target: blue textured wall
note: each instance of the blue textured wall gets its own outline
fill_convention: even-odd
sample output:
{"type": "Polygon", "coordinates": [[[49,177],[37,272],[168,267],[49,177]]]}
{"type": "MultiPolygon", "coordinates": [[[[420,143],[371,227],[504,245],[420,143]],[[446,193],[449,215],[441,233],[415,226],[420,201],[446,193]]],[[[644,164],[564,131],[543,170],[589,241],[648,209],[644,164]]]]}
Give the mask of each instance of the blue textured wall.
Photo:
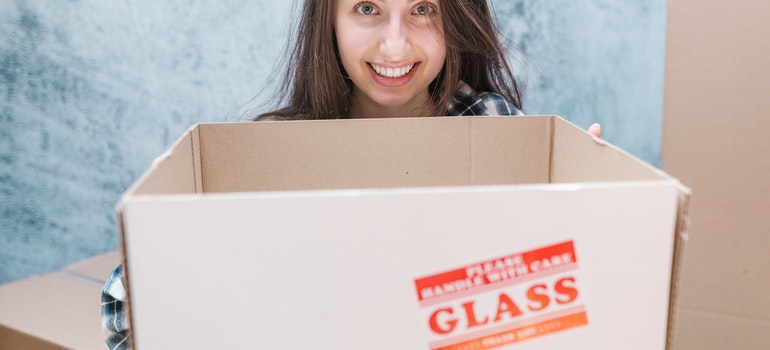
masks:
{"type": "MultiPolygon", "coordinates": [[[[280,55],[290,17],[296,13],[288,2],[248,1],[234,2],[176,0],[82,1],[0,1],[0,283],[59,268],[67,264],[118,247],[113,208],[121,193],[146,169],[153,157],[161,153],[194,122],[238,120],[240,110],[260,91],[280,55]]],[[[605,138],[656,165],[659,158],[662,103],[665,0],[638,2],[551,0],[495,0],[500,26],[512,42],[518,44],[522,75],[527,77],[526,111],[531,114],[559,114],[584,127],[596,120],[604,125],[605,138]]]]}
{"type": "Polygon", "coordinates": [[[512,43],[517,44],[528,85],[524,101],[527,114],[558,114],[586,129],[594,121],[602,123],[603,138],[654,165],[659,165],[662,121],[665,50],[666,0],[627,1],[605,0],[580,1],[562,0],[539,1],[535,0],[494,0],[498,13],[498,22],[512,43]]]}

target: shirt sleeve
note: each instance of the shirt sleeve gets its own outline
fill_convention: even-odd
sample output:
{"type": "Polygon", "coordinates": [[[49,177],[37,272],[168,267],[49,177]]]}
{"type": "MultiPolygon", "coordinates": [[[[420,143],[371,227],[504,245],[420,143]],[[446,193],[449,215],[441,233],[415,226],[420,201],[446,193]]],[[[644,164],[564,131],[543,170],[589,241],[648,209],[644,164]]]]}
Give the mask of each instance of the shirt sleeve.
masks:
{"type": "Polygon", "coordinates": [[[123,281],[123,266],[119,265],[112,273],[102,289],[101,298],[101,327],[103,336],[110,350],[126,350],[130,349],[129,336],[130,338],[130,328],[128,320],[128,308],[126,298],[126,292],[123,281]]]}

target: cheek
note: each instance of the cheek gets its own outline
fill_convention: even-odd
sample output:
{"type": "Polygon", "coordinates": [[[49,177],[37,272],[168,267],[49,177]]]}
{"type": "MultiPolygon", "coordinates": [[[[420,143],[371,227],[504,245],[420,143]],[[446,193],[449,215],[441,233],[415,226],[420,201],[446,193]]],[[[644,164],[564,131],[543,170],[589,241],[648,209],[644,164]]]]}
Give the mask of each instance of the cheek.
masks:
{"type": "Polygon", "coordinates": [[[432,31],[426,35],[423,40],[426,53],[430,60],[434,65],[443,66],[446,56],[446,46],[445,41],[442,34],[432,31]]]}
{"type": "Polygon", "coordinates": [[[419,36],[418,40],[426,55],[435,60],[439,57],[442,62],[446,54],[446,45],[442,25],[435,26],[431,24],[426,24],[419,32],[419,36]]]}
{"type": "Polygon", "coordinates": [[[352,35],[351,31],[349,30],[345,33],[336,35],[337,43],[339,54],[343,64],[347,70],[350,70],[355,63],[361,60],[362,54],[363,43],[361,35],[352,35]]]}

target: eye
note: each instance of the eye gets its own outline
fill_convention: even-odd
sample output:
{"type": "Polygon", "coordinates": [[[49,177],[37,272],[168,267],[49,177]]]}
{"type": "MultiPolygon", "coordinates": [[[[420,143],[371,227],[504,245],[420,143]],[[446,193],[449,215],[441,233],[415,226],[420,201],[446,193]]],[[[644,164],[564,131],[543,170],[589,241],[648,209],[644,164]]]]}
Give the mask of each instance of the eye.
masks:
{"type": "Polygon", "coordinates": [[[359,14],[368,15],[373,15],[379,13],[375,6],[373,4],[364,2],[357,5],[356,5],[355,9],[359,14]]]}
{"type": "Polygon", "coordinates": [[[413,12],[414,14],[419,15],[425,16],[426,15],[431,15],[435,13],[436,13],[436,9],[434,5],[427,3],[423,3],[415,8],[413,12]]]}

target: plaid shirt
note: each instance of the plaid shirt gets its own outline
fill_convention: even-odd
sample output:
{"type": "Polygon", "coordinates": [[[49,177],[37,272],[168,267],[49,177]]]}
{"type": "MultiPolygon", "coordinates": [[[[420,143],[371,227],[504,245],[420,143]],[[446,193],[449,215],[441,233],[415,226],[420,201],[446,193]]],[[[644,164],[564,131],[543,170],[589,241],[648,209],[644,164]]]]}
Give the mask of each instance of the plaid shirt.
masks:
{"type": "MultiPolygon", "coordinates": [[[[114,270],[102,290],[102,333],[109,348],[115,350],[125,350],[130,349],[129,342],[130,332],[127,312],[126,293],[123,281],[123,269],[122,264],[114,270]]],[[[485,92],[479,93],[474,90],[464,82],[460,81],[457,89],[448,107],[447,115],[452,116],[516,115],[524,114],[511,103],[498,94],[485,92]]]]}
{"type": "Polygon", "coordinates": [[[120,265],[111,272],[111,274],[102,290],[101,297],[101,313],[102,317],[101,322],[102,334],[109,348],[113,350],[125,350],[130,349],[129,339],[130,335],[129,328],[127,299],[123,279],[124,274],[122,265],[120,265]]]}
{"type": "Polygon", "coordinates": [[[448,107],[448,111],[447,115],[452,116],[492,116],[497,115],[501,116],[522,115],[522,111],[517,108],[511,103],[498,94],[494,93],[484,92],[479,93],[472,89],[469,85],[462,81],[460,81],[452,99],[448,107]]]}

